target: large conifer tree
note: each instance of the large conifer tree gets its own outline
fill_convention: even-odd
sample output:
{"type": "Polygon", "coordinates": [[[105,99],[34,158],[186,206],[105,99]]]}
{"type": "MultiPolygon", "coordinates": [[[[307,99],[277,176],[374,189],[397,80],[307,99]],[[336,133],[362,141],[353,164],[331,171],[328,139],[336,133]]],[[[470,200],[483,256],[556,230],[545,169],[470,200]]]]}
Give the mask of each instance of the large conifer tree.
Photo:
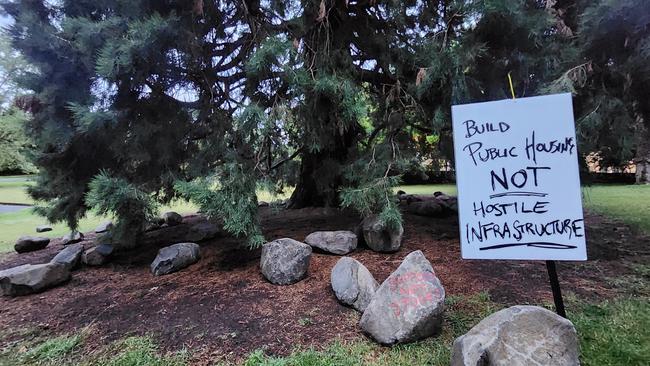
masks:
{"type": "Polygon", "coordinates": [[[261,184],[276,190],[295,184],[289,206],[350,205],[365,215],[376,213],[393,225],[401,221],[391,193],[411,157],[424,154],[429,140],[450,155],[450,104],[506,97],[508,71],[513,74],[519,96],[535,94],[544,82],[558,77],[563,67],[551,51],[560,50],[561,34],[553,31],[557,19],[545,1],[298,0],[286,1],[63,0],[55,2],[31,0],[3,2],[3,9],[16,20],[10,31],[14,45],[38,69],[21,80],[22,87],[34,91],[30,132],[39,148],[40,179],[31,194],[44,203],[41,210],[52,221],[66,220],[72,228],[90,207],[118,215],[115,243],[132,246],[156,202],[164,203],[180,195],[198,203],[206,214],[221,218],[227,231],[247,237],[252,246],[263,241],[256,220],[256,188],[261,184]]]}

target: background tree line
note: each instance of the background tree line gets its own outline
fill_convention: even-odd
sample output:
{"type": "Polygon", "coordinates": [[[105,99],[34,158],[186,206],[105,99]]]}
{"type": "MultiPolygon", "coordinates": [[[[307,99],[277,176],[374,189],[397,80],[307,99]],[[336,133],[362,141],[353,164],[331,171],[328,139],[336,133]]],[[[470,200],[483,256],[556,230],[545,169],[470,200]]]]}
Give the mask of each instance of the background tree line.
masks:
{"type": "Polygon", "coordinates": [[[564,91],[573,92],[581,154],[597,153],[603,166],[620,166],[634,159],[640,167],[650,164],[648,147],[650,11],[645,0],[556,1],[552,0],[399,1],[395,0],[190,1],[118,0],[2,1],[2,10],[14,20],[7,30],[13,46],[31,66],[13,78],[24,94],[17,103],[29,116],[25,129],[34,147],[34,163],[39,169],[38,183],[29,193],[42,203],[38,210],[51,221],[66,221],[73,229],[90,208],[118,216],[112,239],[116,245],[132,246],[157,205],[181,196],[198,204],[202,211],[223,221],[226,230],[256,246],[264,241],[258,225],[256,189],[261,186],[275,192],[295,186],[287,207],[349,205],[364,215],[378,214],[389,224],[399,225],[401,217],[392,195],[401,173],[427,159],[452,158],[450,108],[452,104],[509,98],[508,73],[512,76],[517,97],[564,91]]]}

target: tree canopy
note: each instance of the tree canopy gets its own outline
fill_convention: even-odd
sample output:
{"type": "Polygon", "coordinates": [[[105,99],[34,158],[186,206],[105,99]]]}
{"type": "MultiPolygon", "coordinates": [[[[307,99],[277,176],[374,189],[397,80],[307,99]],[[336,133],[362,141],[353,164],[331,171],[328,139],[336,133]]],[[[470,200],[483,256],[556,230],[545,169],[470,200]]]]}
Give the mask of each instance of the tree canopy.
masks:
{"type": "Polygon", "coordinates": [[[188,1],[116,0],[4,1],[1,8],[15,20],[8,30],[14,45],[34,67],[18,79],[20,86],[34,95],[24,106],[30,113],[28,132],[39,149],[35,161],[41,172],[31,195],[43,203],[39,210],[52,221],[66,221],[73,229],[90,207],[119,217],[114,242],[127,246],[134,244],[154,205],[182,197],[196,202],[204,213],[222,220],[227,231],[246,238],[253,247],[264,241],[256,219],[257,204],[256,191],[260,186],[275,192],[295,186],[288,207],[349,205],[364,215],[378,214],[391,225],[402,221],[391,190],[414,161],[451,157],[450,104],[508,98],[507,74],[512,76],[518,98],[553,91],[573,91],[577,97],[578,126],[584,153],[598,151],[614,165],[632,157],[629,143],[632,121],[647,121],[647,83],[648,21],[643,0],[599,1],[587,6],[580,1],[506,0],[446,1],[396,0],[188,1]],[[619,128],[620,134],[608,134],[603,125],[619,128]],[[608,21],[616,32],[601,30],[608,21]]]}

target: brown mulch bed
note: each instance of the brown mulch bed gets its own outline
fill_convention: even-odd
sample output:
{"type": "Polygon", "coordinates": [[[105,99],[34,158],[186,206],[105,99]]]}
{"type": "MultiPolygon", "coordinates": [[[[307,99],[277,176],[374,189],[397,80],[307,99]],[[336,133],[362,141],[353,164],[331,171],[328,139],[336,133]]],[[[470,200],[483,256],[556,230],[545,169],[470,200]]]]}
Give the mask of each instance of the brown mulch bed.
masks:
{"type": "MultiPolygon", "coordinates": [[[[329,282],[330,271],[339,257],[316,252],[312,258],[308,278],[292,286],[275,286],[264,280],[259,271],[260,250],[250,250],[240,247],[241,241],[233,238],[218,238],[201,244],[203,257],[199,263],[172,275],[153,277],[148,268],[157,251],[157,247],[146,247],[136,254],[120,254],[108,265],[97,268],[83,268],[73,273],[72,280],[65,285],[35,295],[0,299],[0,329],[16,329],[38,327],[54,334],[74,332],[85,326],[94,325],[89,342],[98,345],[130,335],[152,335],[167,350],[190,348],[197,361],[219,358],[240,358],[256,349],[265,348],[268,353],[285,354],[298,345],[323,345],[336,338],[353,339],[362,336],[356,324],[359,317],[354,311],[339,304],[334,297],[329,282]]],[[[455,218],[437,219],[406,214],[403,247],[395,254],[382,254],[361,248],[351,255],[366,265],[379,282],[384,280],[410,251],[422,249],[442,281],[448,295],[472,295],[483,291],[488,292],[493,300],[504,304],[529,303],[553,303],[544,262],[535,261],[473,261],[460,259],[457,222],[455,218]]],[[[586,215],[589,262],[564,262],[557,264],[564,292],[573,292],[580,298],[595,300],[612,297],[619,291],[608,279],[630,273],[629,263],[648,263],[647,247],[650,239],[620,224],[595,215],[586,215]]],[[[300,240],[314,230],[354,230],[360,219],[351,212],[317,208],[281,211],[264,208],[260,214],[266,239],[289,237],[300,240]]],[[[0,259],[0,270],[22,264],[47,262],[63,247],[55,241],[44,250],[25,254],[7,254],[0,259]]]]}

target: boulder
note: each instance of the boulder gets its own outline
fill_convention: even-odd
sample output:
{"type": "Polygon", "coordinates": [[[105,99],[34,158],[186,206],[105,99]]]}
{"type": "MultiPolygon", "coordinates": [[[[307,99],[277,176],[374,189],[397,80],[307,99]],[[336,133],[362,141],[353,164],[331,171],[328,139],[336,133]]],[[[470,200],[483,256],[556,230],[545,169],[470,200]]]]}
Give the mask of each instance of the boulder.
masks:
{"type": "Polygon", "coordinates": [[[403,233],[403,227],[400,225],[395,228],[390,227],[381,220],[378,215],[372,215],[365,218],[362,223],[361,228],[366,245],[371,249],[378,252],[394,252],[400,249],[403,233]]]}
{"type": "Polygon", "coordinates": [[[372,275],[365,266],[355,259],[348,257],[342,257],[331,270],[331,286],[338,300],[342,303],[350,306],[362,312],[366,309],[379,285],[372,275]]]}
{"type": "Polygon", "coordinates": [[[160,229],[161,225],[157,222],[147,222],[148,223],[145,223],[143,231],[148,232],[160,229]]]}
{"type": "Polygon", "coordinates": [[[22,253],[29,252],[44,249],[49,243],[51,239],[43,237],[27,236],[21,236],[17,241],[14,246],[15,252],[22,253]]]}
{"type": "Polygon", "coordinates": [[[261,271],[265,278],[272,283],[280,285],[286,285],[295,283],[305,278],[307,274],[312,252],[311,246],[289,238],[283,238],[264,244],[262,248],[261,261],[261,271]]]}
{"type": "Polygon", "coordinates": [[[199,222],[190,226],[187,234],[184,239],[190,242],[194,242],[206,240],[211,239],[218,236],[222,234],[220,226],[213,222],[209,221],[202,221],[204,222],[199,222]]]}
{"type": "Polygon", "coordinates": [[[445,295],[445,291],[431,265],[422,252],[418,250],[407,255],[396,271],[391,274],[379,287],[363,314],[360,323],[362,329],[379,343],[387,345],[410,342],[425,338],[435,334],[440,330],[443,317],[445,295]]]}
{"type": "Polygon", "coordinates": [[[80,243],[76,243],[66,247],[57,254],[49,263],[56,263],[64,265],[68,270],[73,270],[79,265],[82,254],[84,251],[84,246],[80,243]]]}
{"type": "Polygon", "coordinates": [[[67,281],[70,277],[70,271],[63,265],[55,263],[47,263],[45,264],[39,264],[35,265],[27,264],[1,271],[0,272],[0,289],[4,296],[20,296],[39,292],[67,281]]]}
{"type": "Polygon", "coordinates": [[[579,343],[576,331],[571,322],[546,309],[535,306],[514,306],[494,313],[480,322],[466,334],[456,339],[453,345],[451,361],[451,366],[477,365],[579,365],[579,343]]]}
{"type": "Polygon", "coordinates": [[[200,258],[200,248],[198,244],[192,243],[178,243],[160,249],[156,257],[150,266],[152,273],[157,276],[173,273],[187,267],[192,264],[196,263],[200,258]]]}
{"type": "Polygon", "coordinates": [[[95,230],[96,233],[104,233],[109,231],[113,229],[114,227],[114,225],[112,221],[105,221],[98,225],[95,230]]]}
{"type": "Polygon", "coordinates": [[[163,223],[169,226],[175,226],[181,224],[183,221],[183,217],[179,214],[175,212],[165,212],[162,216],[163,223]]]}
{"type": "Polygon", "coordinates": [[[450,197],[448,200],[444,201],[445,205],[450,212],[454,213],[458,213],[458,204],[457,197],[450,197]]]}
{"type": "Polygon", "coordinates": [[[92,266],[99,266],[104,264],[108,262],[109,258],[113,251],[113,247],[108,244],[101,244],[94,247],[88,249],[83,252],[82,258],[82,262],[87,265],[92,266]]]}
{"type": "Polygon", "coordinates": [[[357,246],[357,238],[356,234],[350,231],[319,231],[309,234],[305,239],[305,243],[311,246],[333,254],[344,255],[349,253],[355,250],[357,246]]]}
{"type": "Polygon", "coordinates": [[[443,216],[445,212],[443,205],[435,199],[431,200],[426,200],[410,203],[407,207],[408,212],[416,215],[423,216],[436,217],[443,216]]]}
{"type": "Polygon", "coordinates": [[[39,233],[52,231],[52,227],[49,225],[41,225],[36,227],[36,232],[39,233]]]}
{"type": "Polygon", "coordinates": [[[77,231],[72,231],[72,232],[68,234],[63,237],[62,238],[61,244],[63,245],[67,245],[77,243],[82,241],[84,237],[85,236],[81,233],[77,231]]]}

